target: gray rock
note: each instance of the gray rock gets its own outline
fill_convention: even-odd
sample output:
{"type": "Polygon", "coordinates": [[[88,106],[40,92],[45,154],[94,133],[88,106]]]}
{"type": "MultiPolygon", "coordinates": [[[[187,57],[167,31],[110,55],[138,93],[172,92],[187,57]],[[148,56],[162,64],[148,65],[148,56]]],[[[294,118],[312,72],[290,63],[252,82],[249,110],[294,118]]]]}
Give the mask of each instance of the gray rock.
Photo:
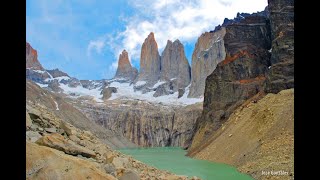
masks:
{"type": "Polygon", "coordinates": [[[177,88],[175,89],[184,88],[190,84],[191,76],[191,71],[190,66],[187,59],[185,55],[184,48],[180,41],[176,40],[172,43],[169,39],[165,48],[161,56],[161,75],[160,80],[163,81],[171,81],[171,79],[177,79],[177,88]]]}
{"type": "Polygon", "coordinates": [[[115,166],[113,164],[109,163],[110,164],[104,164],[103,167],[106,173],[111,174],[115,172],[116,170],[115,166]]]}
{"type": "Polygon", "coordinates": [[[170,83],[166,83],[164,84],[163,84],[157,87],[154,94],[152,95],[155,97],[163,96],[164,95],[168,95],[172,93],[173,92],[173,88],[172,84],[170,87],[170,83]]]}
{"type": "Polygon", "coordinates": [[[224,26],[220,30],[213,32],[206,32],[199,37],[195,46],[192,56],[192,73],[190,91],[188,97],[196,98],[204,95],[205,85],[206,78],[214,71],[218,63],[225,59],[226,55],[224,41],[224,37],[226,32],[224,26]]]}
{"type": "Polygon", "coordinates": [[[114,157],[112,161],[112,163],[115,167],[117,169],[121,168],[125,168],[128,167],[129,161],[129,159],[127,158],[118,157],[114,157]]]}
{"type": "Polygon", "coordinates": [[[178,92],[178,98],[180,98],[184,95],[185,91],[185,89],[179,89],[178,92]]]}
{"type": "Polygon", "coordinates": [[[55,127],[51,127],[53,128],[45,128],[45,131],[51,133],[56,133],[56,131],[57,131],[55,127]]]}
{"type": "Polygon", "coordinates": [[[108,87],[104,89],[102,89],[104,90],[100,93],[103,94],[103,99],[105,100],[109,99],[112,95],[112,93],[117,93],[117,88],[113,87],[108,87]]]}
{"type": "Polygon", "coordinates": [[[35,142],[42,137],[38,132],[32,131],[26,131],[26,140],[33,142],[35,142]]]}

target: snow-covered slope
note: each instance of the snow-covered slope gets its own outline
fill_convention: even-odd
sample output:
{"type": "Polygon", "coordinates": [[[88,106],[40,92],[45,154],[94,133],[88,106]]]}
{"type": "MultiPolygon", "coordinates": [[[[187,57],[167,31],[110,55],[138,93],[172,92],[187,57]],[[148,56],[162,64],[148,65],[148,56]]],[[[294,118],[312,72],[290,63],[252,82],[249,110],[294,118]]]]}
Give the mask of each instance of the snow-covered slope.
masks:
{"type": "Polygon", "coordinates": [[[101,103],[105,101],[119,99],[127,99],[147,101],[147,102],[168,105],[187,105],[194,104],[199,102],[203,102],[203,98],[188,98],[187,95],[189,92],[189,86],[185,88],[185,92],[182,97],[178,98],[178,92],[173,93],[168,95],[164,95],[156,97],[153,96],[157,87],[165,83],[160,81],[154,85],[151,91],[144,93],[136,88],[139,86],[141,86],[147,82],[139,81],[134,84],[120,79],[104,80],[80,80],[73,78],[62,72],[60,72],[60,76],[56,74],[50,74],[51,71],[45,70],[43,71],[28,69],[30,75],[31,71],[31,77],[27,78],[32,80],[42,88],[52,91],[56,92],[63,93],[72,98],[77,98],[87,96],[92,97],[97,103],[101,103]],[[108,87],[114,87],[117,89],[117,93],[112,93],[111,97],[107,100],[103,100],[102,90],[108,87]],[[44,73],[47,76],[43,76],[44,73]]]}
{"type": "MultiPolygon", "coordinates": [[[[122,83],[115,81],[114,81],[109,84],[109,87],[113,87],[117,88],[117,93],[113,93],[110,99],[108,100],[121,99],[129,99],[144,100],[149,102],[166,104],[167,105],[187,105],[194,104],[199,102],[203,102],[203,98],[188,98],[187,96],[189,92],[189,87],[191,86],[186,87],[184,95],[182,97],[178,98],[178,92],[176,92],[172,94],[155,97],[152,95],[156,92],[155,91],[147,92],[148,93],[143,93],[140,91],[135,91],[134,89],[134,85],[130,83],[122,83]]],[[[157,83],[159,87],[160,83],[159,81],[159,84],[157,83]]]]}

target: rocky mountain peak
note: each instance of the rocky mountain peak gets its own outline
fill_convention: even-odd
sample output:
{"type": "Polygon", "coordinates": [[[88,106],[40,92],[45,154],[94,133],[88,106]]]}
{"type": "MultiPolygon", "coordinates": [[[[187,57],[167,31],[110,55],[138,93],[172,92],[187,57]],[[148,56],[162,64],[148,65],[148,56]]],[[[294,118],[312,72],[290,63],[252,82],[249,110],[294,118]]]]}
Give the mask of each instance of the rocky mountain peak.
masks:
{"type": "Polygon", "coordinates": [[[213,72],[219,62],[220,62],[224,59],[226,55],[224,43],[224,37],[226,32],[225,28],[220,26],[219,28],[213,31],[203,33],[198,39],[193,52],[192,57],[192,76],[190,90],[188,97],[199,97],[203,96],[205,88],[205,81],[207,77],[213,72]]]}
{"type": "Polygon", "coordinates": [[[153,33],[152,31],[145,40],[143,44],[142,44],[140,60],[140,73],[138,79],[140,81],[146,81],[151,85],[158,81],[160,73],[160,56],[158,50],[158,46],[153,33]]]}
{"type": "Polygon", "coordinates": [[[182,43],[178,40],[175,40],[172,44],[172,41],[168,40],[165,48],[163,52],[162,51],[161,62],[161,75],[160,80],[165,81],[169,81],[172,79],[176,79],[176,81],[177,89],[181,88],[185,88],[190,83],[191,75],[191,69],[187,59],[185,55],[184,47],[182,43]]]}
{"type": "Polygon", "coordinates": [[[128,52],[125,50],[123,50],[121,54],[119,56],[118,66],[119,68],[123,68],[127,66],[130,66],[131,68],[130,60],[129,62],[128,52]]]}
{"type": "Polygon", "coordinates": [[[128,53],[126,50],[123,50],[121,54],[119,56],[118,67],[116,73],[115,78],[122,78],[133,81],[136,77],[138,73],[137,69],[133,67],[132,66],[129,60],[128,53]]]}
{"type": "Polygon", "coordinates": [[[44,69],[38,60],[38,58],[37,51],[34,49],[32,47],[27,41],[26,44],[26,68],[29,68],[35,70],[39,70],[43,71],[44,69]]]}
{"type": "Polygon", "coordinates": [[[46,71],[50,73],[53,78],[61,77],[66,76],[66,77],[70,77],[68,74],[62,71],[57,68],[56,69],[48,70],[46,71]]]}

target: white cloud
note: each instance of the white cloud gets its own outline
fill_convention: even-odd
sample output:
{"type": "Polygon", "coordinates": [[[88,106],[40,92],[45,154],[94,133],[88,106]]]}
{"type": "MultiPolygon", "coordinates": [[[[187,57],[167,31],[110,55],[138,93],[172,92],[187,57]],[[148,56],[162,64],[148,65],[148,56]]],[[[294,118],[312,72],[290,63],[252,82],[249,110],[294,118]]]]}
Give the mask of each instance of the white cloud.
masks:
{"type": "Polygon", "coordinates": [[[87,48],[87,56],[90,56],[92,50],[94,50],[98,53],[100,54],[101,53],[103,48],[105,45],[104,41],[103,39],[99,39],[101,40],[90,41],[87,48]]]}
{"type": "MultiPolygon", "coordinates": [[[[173,40],[178,39],[183,43],[195,42],[200,35],[206,31],[213,30],[217,25],[222,23],[225,18],[234,18],[238,12],[242,12],[251,13],[263,10],[267,5],[267,0],[135,0],[131,0],[132,6],[135,7],[138,12],[136,16],[125,19],[126,25],[126,29],[122,32],[118,33],[108,44],[112,46],[116,59],[123,48],[128,51],[130,59],[139,60],[140,56],[141,46],[145,39],[151,31],[155,33],[155,37],[159,48],[160,54],[165,46],[168,39],[173,40]]],[[[116,68],[117,64],[115,61],[111,67],[116,68]]]]}

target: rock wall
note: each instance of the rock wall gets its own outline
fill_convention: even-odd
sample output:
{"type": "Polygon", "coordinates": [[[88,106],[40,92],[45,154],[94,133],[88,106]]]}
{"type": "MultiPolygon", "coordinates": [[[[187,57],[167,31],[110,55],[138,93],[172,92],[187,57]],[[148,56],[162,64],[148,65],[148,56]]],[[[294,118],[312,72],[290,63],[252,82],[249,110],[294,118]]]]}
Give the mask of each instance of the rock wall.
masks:
{"type": "Polygon", "coordinates": [[[268,8],[270,15],[269,15],[271,27],[272,41],[272,48],[269,50],[272,52],[271,59],[271,66],[267,73],[267,78],[266,82],[265,91],[268,92],[276,93],[283,89],[294,88],[294,0],[269,0],[268,3],[269,3],[268,8]]]}
{"type": "Polygon", "coordinates": [[[176,85],[175,91],[177,91],[177,89],[183,89],[189,85],[190,84],[191,74],[191,69],[187,59],[185,55],[184,48],[180,41],[176,40],[173,42],[169,40],[168,40],[165,48],[161,56],[161,70],[160,81],[169,81],[172,79],[176,79],[177,84],[176,85]]]}
{"type": "Polygon", "coordinates": [[[220,127],[223,122],[227,120],[231,113],[245,101],[263,90],[263,86],[265,81],[265,73],[270,65],[270,54],[268,50],[270,47],[270,29],[268,19],[264,16],[251,15],[238,22],[232,23],[225,26],[226,32],[224,38],[224,43],[226,54],[226,58],[218,64],[215,70],[207,77],[206,82],[202,115],[197,121],[195,134],[191,149],[195,148],[215,132],[220,127]]]}
{"type": "Polygon", "coordinates": [[[194,50],[192,55],[191,82],[190,91],[187,97],[200,97],[204,95],[205,83],[207,76],[211,74],[216,67],[218,63],[222,61],[226,57],[224,42],[225,28],[221,28],[213,32],[206,32],[201,35],[198,39],[194,50]]]}
{"type": "Polygon", "coordinates": [[[191,143],[191,139],[193,132],[193,127],[195,124],[196,120],[201,114],[202,108],[202,104],[196,104],[183,107],[172,107],[160,105],[157,105],[146,102],[134,100],[114,100],[109,102],[105,105],[98,105],[81,103],[81,106],[79,103],[75,104],[77,108],[83,112],[88,117],[93,120],[98,124],[108,129],[116,132],[120,132],[132,142],[140,146],[147,147],[170,146],[186,147],[191,143]]]}
{"type": "Polygon", "coordinates": [[[158,46],[155,40],[154,34],[152,31],[145,40],[143,44],[142,44],[140,60],[140,71],[137,80],[140,81],[145,81],[150,85],[152,85],[156,83],[159,79],[160,75],[161,65],[160,56],[158,50],[158,46]]]}

